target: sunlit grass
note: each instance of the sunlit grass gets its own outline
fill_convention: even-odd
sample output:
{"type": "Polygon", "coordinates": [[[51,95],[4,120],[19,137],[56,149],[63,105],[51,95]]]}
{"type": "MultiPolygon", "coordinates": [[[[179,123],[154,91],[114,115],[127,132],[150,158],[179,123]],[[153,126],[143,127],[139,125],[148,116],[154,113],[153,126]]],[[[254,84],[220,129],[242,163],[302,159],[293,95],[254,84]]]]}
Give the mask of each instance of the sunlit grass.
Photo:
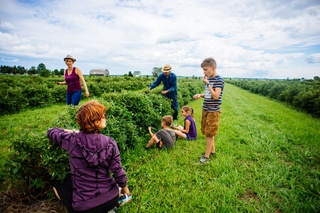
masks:
{"type": "MultiPolygon", "coordinates": [[[[121,154],[128,177],[129,187],[133,195],[133,200],[119,209],[119,212],[251,212],[320,212],[320,158],[319,153],[320,131],[320,120],[294,110],[285,105],[227,84],[224,92],[220,127],[218,135],[215,140],[216,144],[217,158],[213,158],[209,164],[199,166],[195,164],[205,151],[205,138],[200,131],[200,124],[202,99],[193,102],[189,105],[194,108],[199,137],[196,141],[187,141],[179,139],[172,150],[160,151],[154,149],[146,151],[144,147],[147,141],[142,141],[135,149],[121,154]]],[[[0,126],[1,132],[0,141],[2,155],[5,155],[11,139],[20,132],[25,130],[30,131],[45,132],[51,125],[65,105],[57,105],[0,117],[0,126]]],[[[183,117],[180,117],[179,124],[183,125],[183,117]]]]}
{"type": "MultiPolygon", "coordinates": [[[[275,102],[264,97],[252,94],[228,84],[225,89],[220,129],[216,141],[217,158],[213,159],[209,164],[200,166],[194,165],[205,150],[205,139],[200,132],[200,124],[202,100],[195,101],[189,104],[194,108],[199,136],[198,140],[192,141],[178,140],[173,150],[165,151],[152,150],[144,151],[142,143],[133,156],[129,157],[125,164],[129,179],[129,185],[133,194],[133,202],[120,208],[120,212],[315,212],[319,210],[319,182],[319,163],[320,121],[302,113],[293,110],[283,104],[275,102]]],[[[183,118],[180,118],[179,123],[183,125],[183,118]]]]}

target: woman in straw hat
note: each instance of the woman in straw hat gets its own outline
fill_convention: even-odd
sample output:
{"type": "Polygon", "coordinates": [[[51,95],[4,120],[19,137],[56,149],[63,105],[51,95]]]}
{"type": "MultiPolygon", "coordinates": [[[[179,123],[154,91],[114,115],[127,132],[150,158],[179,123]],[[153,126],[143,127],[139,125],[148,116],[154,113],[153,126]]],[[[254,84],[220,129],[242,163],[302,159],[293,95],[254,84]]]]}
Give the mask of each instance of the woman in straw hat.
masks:
{"type": "Polygon", "coordinates": [[[162,94],[163,96],[172,100],[172,104],[171,106],[174,111],[173,116],[173,120],[177,120],[178,114],[178,107],[177,88],[177,78],[175,74],[171,72],[172,69],[170,65],[168,64],[167,64],[162,68],[162,72],[158,77],[150,86],[150,90],[160,85],[161,82],[163,82],[164,88],[163,86],[162,94]]]}
{"type": "Polygon", "coordinates": [[[68,105],[72,104],[73,105],[78,105],[81,99],[82,89],[80,84],[80,80],[85,90],[85,94],[88,99],[89,95],[89,92],[87,86],[87,85],[81,71],[79,68],[73,67],[73,63],[77,60],[70,55],[67,55],[64,59],[65,62],[68,68],[64,71],[64,79],[66,79],[62,82],[55,82],[59,85],[67,85],[66,98],[66,104],[68,105]]]}

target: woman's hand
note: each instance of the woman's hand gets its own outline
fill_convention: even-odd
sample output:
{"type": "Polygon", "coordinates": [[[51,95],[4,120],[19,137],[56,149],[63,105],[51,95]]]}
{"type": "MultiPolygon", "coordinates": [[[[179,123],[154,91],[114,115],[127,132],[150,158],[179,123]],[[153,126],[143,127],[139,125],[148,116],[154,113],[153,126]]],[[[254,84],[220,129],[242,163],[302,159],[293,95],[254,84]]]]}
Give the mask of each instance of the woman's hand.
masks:
{"type": "Polygon", "coordinates": [[[71,133],[75,132],[73,133],[79,133],[79,130],[74,130],[76,129],[72,130],[68,129],[64,129],[65,132],[71,133]]]}
{"type": "Polygon", "coordinates": [[[129,192],[128,186],[125,187],[121,189],[121,194],[125,194],[130,195],[130,190],[129,192]]]}

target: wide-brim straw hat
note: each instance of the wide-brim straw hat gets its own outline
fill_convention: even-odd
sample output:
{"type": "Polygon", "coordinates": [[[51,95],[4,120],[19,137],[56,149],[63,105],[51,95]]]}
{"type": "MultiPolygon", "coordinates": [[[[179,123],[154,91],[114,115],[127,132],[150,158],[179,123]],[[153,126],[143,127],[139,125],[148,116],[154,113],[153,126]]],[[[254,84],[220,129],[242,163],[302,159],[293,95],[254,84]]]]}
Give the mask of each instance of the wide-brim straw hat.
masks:
{"type": "Polygon", "coordinates": [[[64,58],[64,62],[66,59],[70,59],[74,61],[75,62],[77,60],[70,55],[68,55],[64,58]]]}
{"type": "Polygon", "coordinates": [[[172,69],[170,65],[169,64],[165,64],[163,68],[162,67],[162,72],[170,72],[172,69]]]}

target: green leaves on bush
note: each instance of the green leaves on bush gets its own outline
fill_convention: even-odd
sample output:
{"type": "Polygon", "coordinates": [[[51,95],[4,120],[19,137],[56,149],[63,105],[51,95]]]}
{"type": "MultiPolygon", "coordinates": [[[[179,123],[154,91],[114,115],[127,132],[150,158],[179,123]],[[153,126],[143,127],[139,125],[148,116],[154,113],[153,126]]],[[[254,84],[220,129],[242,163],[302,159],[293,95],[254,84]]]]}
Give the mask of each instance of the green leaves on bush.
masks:
{"type": "MultiPolygon", "coordinates": [[[[29,107],[34,107],[58,103],[65,103],[66,99],[66,85],[57,85],[55,81],[63,81],[63,77],[55,77],[45,78],[38,76],[16,76],[0,75],[0,105],[1,109],[0,114],[3,114],[20,111],[29,107]]],[[[91,77],[85,76],[85,78],[89,91],[91,97],[100,97],[103,93],[114,92],[120,92],[123,90],[139,90],[148,87],[151,83],[152,79],[145,77],[140,78],[118,77],[91,77]]],[[[85,94],[83,94],[81,98],[85,98],[85,94]]]]}
{"type": "MultiPolygon", "coordinates": [[[[98,100],[107,107],[107,124],[106,128],[102,130],[103,134],[113,137],[116,141],[121,153],[125,152],[139,145],[144,146],[149,137],[147,127],[151,126],[157,129],[161,129],[161,118],[165,115],[170,115],[173,113],[170,100],[165,98],[161,95],[162,85],[150,91],[146,85],[141,79],[130,83],[127,79],[121,78],[113,81],[120,87],[109,93],[104,91],[98,100]],[[127,82],[130,86],[136,85],[141,90],[133,91],[126,91],[119,85],[125,85],[127,82]]],[[[12,139],[11,152],[6,160],[3,168],[0,168],[0,179],[8,189],[13,188],[31,195],[35,197],[41,196],[50,189],[50,181],[54,179],[61,180],[70,172],[68,156],[67,152],[49,141],[44,132],[38,132],[36,131],[23,133],[12,139]]],[[[24,92],[21,88],[9,89],[11,85],[5,86],[7,95],[11,93],[12,97],[7,96],[8,105],[13,107],[22,104],[19,100],[25,100],[26,106],[31,105],[43,104],[42,100],[62,99],[59,94],[52,91],[66,89],[50,83],[51,87],[46,88],[44,83],[37,86],[34,85],[24,92]],[[15,94],[11,92],[19,89],[20,93],[15,94]],[[41,92],[42,90],[51,95],[51,97],[41,92]],[[23,93],[29,95],[24,98],[23,93]],[[33,96],[32,93],[40,93],[33,96]],[[26,101],[31,98],[32,102],[26,101]]],[[[179,108],[186,104],[191,100],[193,94],[203,92],[203,84],[201,80],[195,80],[179,79],[179,108]]],[[[57,115],[57,120],[53,122],[53,126],[48,126],[48,129],[54,126],[61,128],[72,129],[78,129],[75,117],[78,107],[74,106],[61,106],[61,113],[57,115]]],[[[92,78],[99,83],[106,83],[104,78],[92,78]]],[[[97,90],[101,87],[92,84],[92,90],[97,90]]],[[[4,101],[0,100],[1,107],[3,107],[4,101]]],[[[149,86],[151,79],[146,78],[149,86]]],[[[34,81],[41,81],[37,77],[34,81]]]]}
{"type": "Polygon", "coordinates": [[[125,149],[134,147],[139,138],[146,134],[148,126],[160,127],[160,124],[162,116],[172,114],[171,104],[169,100],[164,98],[160,95],[139,93],[140,92],[125,91],[121,93],[107,93],[102,96],[104,103],[108,107],[107,116],[107,127],[105,131],[107,135],[109,135],[116,139],[116,140],[121,148],[125,149]]]}
{"type": "Polygon", "coordinates": [[[36,197],[43,196],[50,186],[50,181],[52,178],[63,179],[64,177],[69,171],[68,158],[67,154],[50,143],[44,134],[41,135],[29,133],[25,133],[21,138],[15,138],[12,142],[12,150],[4,166],[0,171],[2,181],[9,189],[13,188],[25,192],[26,195],[32,195],[36,197]]]}

